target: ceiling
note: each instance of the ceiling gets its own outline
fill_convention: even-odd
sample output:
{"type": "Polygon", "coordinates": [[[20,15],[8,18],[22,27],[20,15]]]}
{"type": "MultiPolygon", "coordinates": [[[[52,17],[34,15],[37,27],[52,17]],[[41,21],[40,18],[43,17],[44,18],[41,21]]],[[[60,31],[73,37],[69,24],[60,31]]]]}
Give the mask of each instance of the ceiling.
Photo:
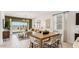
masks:
{"type": "Polygon", "coordinates": [[[49,16],[53,14],[61,12],[62,11],[3,11],[4,13],[4,15],[11,16],[21,17],[28,18],[37,18],[42,17],[49,16]]]}

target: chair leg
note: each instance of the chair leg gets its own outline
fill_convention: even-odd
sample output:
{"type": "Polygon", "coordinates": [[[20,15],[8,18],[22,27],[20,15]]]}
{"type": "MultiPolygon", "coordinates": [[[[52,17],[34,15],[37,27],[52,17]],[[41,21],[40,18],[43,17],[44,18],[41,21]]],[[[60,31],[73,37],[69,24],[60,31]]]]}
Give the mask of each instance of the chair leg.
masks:
{"type": "Polygon", "coordinates": [[[32,44],[32,49],[33,47],[33,42],[32,44]]]}
{"type": "Polygon", "coordinates": [[[33,44],[34,43],[30,42],[30,48],[33,48],[33,44]]]}
{"type": "Polygon", "coordinates": [[[60,40],[59,42],[59,46],[60,44],[59,48],[62,48],[62,44],[60,40]]]}
{"type": "Polygon", "coordinates": [[[51,48],[51,45],[48,45],[49,48],[51,48]]]}

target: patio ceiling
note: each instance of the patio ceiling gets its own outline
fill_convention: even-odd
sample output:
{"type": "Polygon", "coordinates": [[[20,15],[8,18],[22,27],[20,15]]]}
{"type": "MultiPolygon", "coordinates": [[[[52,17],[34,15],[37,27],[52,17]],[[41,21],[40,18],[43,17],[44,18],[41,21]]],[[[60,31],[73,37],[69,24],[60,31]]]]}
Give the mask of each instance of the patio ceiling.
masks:
{"type": "Polygon", "coordinates": [[[4,15],[11,16],[19,17],[28,18],[37,18],[42,17],[49,16],[53,14],[61,12],[62,11],[3,11],[4,13],[4,15]]]}

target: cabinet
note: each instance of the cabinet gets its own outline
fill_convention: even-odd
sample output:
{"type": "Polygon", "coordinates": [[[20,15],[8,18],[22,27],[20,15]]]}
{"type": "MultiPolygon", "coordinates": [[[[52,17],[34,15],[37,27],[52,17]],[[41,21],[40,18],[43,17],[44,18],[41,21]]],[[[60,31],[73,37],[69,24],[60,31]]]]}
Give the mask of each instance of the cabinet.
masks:
{"type": "Polygon", "coordinates": [[[10,31],[3,31],[3,39],[10,38],[10,31]]]}
{"type": "Polygon", "coordinates": [[[77,33],[75,33],[75,40],[76,40],[78,36],[79,38],[79,34],[77,33]]]}

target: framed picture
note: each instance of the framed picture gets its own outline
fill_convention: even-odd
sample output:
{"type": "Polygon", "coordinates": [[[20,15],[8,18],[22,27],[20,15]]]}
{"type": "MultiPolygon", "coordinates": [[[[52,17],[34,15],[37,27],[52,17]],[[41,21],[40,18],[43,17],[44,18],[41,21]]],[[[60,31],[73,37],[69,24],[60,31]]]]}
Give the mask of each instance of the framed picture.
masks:
{"type": "Polygon", "coordinates": [[[50,28],[50,19],[47,19],[46,22],[46,28],[50,28]]]}

